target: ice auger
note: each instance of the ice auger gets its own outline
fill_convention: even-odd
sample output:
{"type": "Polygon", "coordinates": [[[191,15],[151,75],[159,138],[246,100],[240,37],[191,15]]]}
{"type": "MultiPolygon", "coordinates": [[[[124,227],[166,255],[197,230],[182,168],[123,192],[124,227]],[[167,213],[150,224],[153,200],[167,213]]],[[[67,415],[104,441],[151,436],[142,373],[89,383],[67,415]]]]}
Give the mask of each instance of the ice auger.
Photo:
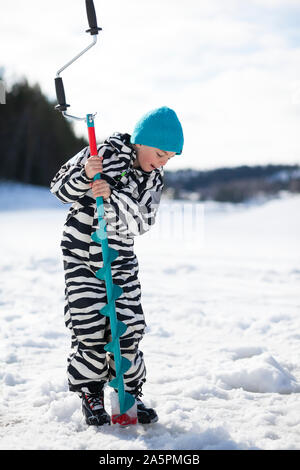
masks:
{"type": "MultiPolygon", "coordinates": [[[[92,234],[92,240],[102,245],[103,267],[95,273],[96,277],[105,282],[108,304],[99,311],[104,316],[109,317],[111,329],[112,341],[104,347],[106,351],[113,354],[115,363],[116,377],[109,382],[109,385],[118,391],[119,404],[117,413],[112,415],[112,422],[124,425],[137,423],[135,405],[135,398],[124,390],[124,380],[123,375],[128,371],[131,366],[131,362],[126,358],[121,356],[120,343],[119,338],[127,331],[127,326],[122,322],[117,319],[115,305],[115,301],[121,296],[123,291],[121,287],[113,283],[111,269],[111,263],[118,257],[119,252],[109,247],[104,212],[103,197],[97,197],[96,201],[99,229],[92,234]]],[[[55,80],[55,85],[58,104],[55,108],[59,111],[67,118],[85,121],[87,125],[90,150],[90,156],[98,156],[95,133],[94,122],[94,118],[95,114],[88,114],[83,118],[70,115],[66,111],[69,106],[66,101],[63,83],[60,73],[73,63],[95,44],[96,44],[98,32],[103,29],[97,26],[97,20],[93,0],[85,0],[88,20],[90,28],[86,32],[90,33],[93,38],[93,42],[60,69],[58,71],[55,80]]],[[[99,172],[94,178],[94,180],[102,178],[99,172]]]]}

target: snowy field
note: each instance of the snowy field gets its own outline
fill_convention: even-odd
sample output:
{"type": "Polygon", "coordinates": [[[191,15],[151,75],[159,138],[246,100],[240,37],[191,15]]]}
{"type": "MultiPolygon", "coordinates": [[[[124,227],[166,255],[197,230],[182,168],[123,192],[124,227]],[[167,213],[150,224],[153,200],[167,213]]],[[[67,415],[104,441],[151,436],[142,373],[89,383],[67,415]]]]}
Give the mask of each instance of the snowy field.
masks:
{"type": "MultiPolygon", "coordinates": [[[[182,234],[182,219],[179,212],[175,222],[169,218],[171,203],[166,201],[161,207],[161,218],[151,232],[135,239],[136,251],[139,259],[143,306],[148,326],[147,333],[141,344],[148,371],[148,379],[144,389],[145,403],[156,408],[160,421],[148,427],[140,425],[124,429],[116,426],[88,427],[82,419],[80,398],[67,391],[66,360],[69,349],[69,334],[63,323],[64,282],[59,243],[68,205],[60,204],[46,189],[2,184],[0,188],[1,232],[0,341],[0,449],[77,449],[116,450],[135,449],[197,450],[226,449],[240,450],[255,449],[300,449],[300,218],[300,196],[283,195],[276,199],[244,205],[205,203],[197,214],[197,223],[188,234],[182,234]]],[[[108,412],[110,408],[110,390],[106,387],[105,394],[108,412]]]]}

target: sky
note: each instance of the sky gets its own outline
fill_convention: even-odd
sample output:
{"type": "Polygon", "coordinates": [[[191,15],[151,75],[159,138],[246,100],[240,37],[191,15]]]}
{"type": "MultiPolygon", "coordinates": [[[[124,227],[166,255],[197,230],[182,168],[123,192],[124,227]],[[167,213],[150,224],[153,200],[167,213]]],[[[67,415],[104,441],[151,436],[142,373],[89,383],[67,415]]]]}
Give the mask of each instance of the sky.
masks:
{"type": "MultiPolygon", "coordinates": [[[[103,28],[94,47],[62,73],[70,114],[83,117],[88,113],[97,113],[95,124],[97,140],[101,140],[114,132],[132,132],[136,122],[147,111],[162,106],[168,106],[175,110],[183,126],[185,141],[183,153],[170,161],[167,166],[168,170],[191,168],[203,170],[227,166],[277,164],[300,164],[299,120],[300,112],[300,0],[121,0],[94,0],[99,26],[103,28]]],[[[0,23],[0,67],[3,71],[6,89],[22,77],[26,77],[30,84],[38,83],[43,93],[51,100],[55,100],[54,79],[58,70],[91,42],[91,36],[84,31],[88,28],[84,0],[55,0],[40,2],[32,0],[7,2],[2,1],[0,23]]],[[[77,136],[86,135],[86,127],[82,121],[73,125],[77,136]]]]}

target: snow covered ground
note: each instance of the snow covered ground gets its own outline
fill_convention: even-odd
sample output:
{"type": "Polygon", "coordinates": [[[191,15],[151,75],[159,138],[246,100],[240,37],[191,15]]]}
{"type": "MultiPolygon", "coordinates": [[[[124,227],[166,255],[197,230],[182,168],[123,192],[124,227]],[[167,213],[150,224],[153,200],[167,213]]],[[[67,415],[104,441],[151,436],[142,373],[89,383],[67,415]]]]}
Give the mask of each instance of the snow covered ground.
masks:
{"type": "MultiPolygon", "coordinates": [[[[148,380],[143,390],[146,403],[156,408],[160,421],[148,427],[140,425],[125,429],[113,426],[103,428],[87,427],[82,418],[79,398],[68,391],[66,379],[66,359],[69,348],[69,334],[63,323],[64,280],[59,246],[63,223],[68,206],[60,204],[46,189],[27,186],[1,184],[0,189],[1,231],[0,342],[0,449],[168,449],[300,449],[300,252],[299,248],[300,226],[300,196],[285,195],[275,200],[237,206],[208,202],[201,206],[192,233],[181,234],[182,217],[168,218],[172,205],[181,208],[179,203],[166,201],[161,208],[161,218],[151,232],[136,239],[136,251],[139,258],[143,305],[148,325],[148,332],[142,342],[148,371],[148,380]]],[[[111,390],[105,389],[108,411],[111,390]]]]}

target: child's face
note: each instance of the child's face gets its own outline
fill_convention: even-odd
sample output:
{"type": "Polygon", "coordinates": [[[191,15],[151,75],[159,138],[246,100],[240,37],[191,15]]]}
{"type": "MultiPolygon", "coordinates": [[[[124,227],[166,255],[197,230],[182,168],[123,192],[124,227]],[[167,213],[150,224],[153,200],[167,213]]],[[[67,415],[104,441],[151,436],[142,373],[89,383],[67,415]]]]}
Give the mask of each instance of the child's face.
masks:
{"type": "Polygon", "coordinates": [[[152,171],[156,168],[162,167],[167,163],[169,159],[174,157],[177,154],[174,152],[169,152],[161,150],[157,148],[139,144],[136,144],[135,146],[137,153],[137,159],[134,166],[140,166],[142,170],[148,172],[152,171]]]}

